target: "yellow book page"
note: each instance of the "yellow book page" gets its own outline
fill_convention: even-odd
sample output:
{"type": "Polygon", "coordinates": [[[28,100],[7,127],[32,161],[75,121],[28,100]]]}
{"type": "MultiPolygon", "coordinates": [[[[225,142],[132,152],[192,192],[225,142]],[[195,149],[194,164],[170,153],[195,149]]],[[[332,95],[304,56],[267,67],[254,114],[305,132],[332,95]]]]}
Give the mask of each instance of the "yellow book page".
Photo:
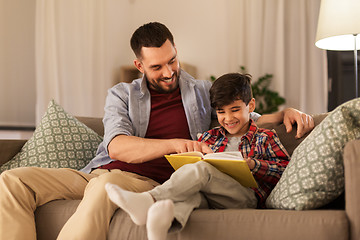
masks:
{"type": "Polygon", "coordinates": [[[174,169],[175,170],[186,164],[194,163],[198,161],[203,160],[207,162],[215,167],[219,170],[227,174],[232,177],[245,187],[258,187],[258,186],[247,164],[244,160],[214,159],[202,159],[202,154],[197,152],[191,152],[187,153],[167,155],[164,155],[174,169]]]}
{"type": "Polygon", "coordinates": [[[168,161],[174,169],[175,170],[176,170],[186,164],[196,163],[196,162],[201,160],[201,157],[197,156],[190,156],[172,155],[165,155],[168,161]]]}
{"type": "Polygon", "coordinates": [[[246,187],[253,187],[257,188],[258,186],[245,160],[235,160],[213,159],[205,159],[203,160],[209,163],[218,169],[218,170],[227,174],[236,180],[241,184],[246,187]]]}

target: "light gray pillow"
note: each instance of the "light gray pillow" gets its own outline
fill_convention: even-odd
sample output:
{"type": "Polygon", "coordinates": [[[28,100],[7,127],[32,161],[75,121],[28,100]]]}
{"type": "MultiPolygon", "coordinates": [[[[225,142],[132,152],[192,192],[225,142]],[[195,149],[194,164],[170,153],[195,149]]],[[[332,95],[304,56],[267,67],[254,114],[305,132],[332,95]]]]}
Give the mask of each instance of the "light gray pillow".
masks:
{"type": "Polygon", "coordinates": [[[36,129],[32,137],[25,143],[20,152],[7,162],[0,167],[0,172],[10,169],[20,167],[31,166],[49,168],[70,168],[79,170],[85,166],[95,156],[97,148],[102,139],[99,135],[65,111],[65,110],[53,100],[49,103],[47,110],[36,129]]]}
{"type": "Polygon", "coordinates": [[[278,183],[271,193],[266,202],[266,206],[269,208],[290,209],[301,210],[318,208],[327,204],[336,199],[344,190],[343,148],[348,141],[360,138],[360,98],[345,103],[338,107],[327,116],[299,145],[295,150],[289,163],[278,183]]]}

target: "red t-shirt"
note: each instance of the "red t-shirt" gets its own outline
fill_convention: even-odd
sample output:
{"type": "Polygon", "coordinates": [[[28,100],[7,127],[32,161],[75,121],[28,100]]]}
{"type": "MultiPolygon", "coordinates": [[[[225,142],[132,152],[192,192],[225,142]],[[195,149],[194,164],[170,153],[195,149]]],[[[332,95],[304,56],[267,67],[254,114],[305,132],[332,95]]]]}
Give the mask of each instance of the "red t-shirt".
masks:
{"type": "MultiPolygon", "coordinates": [[[[151,99],[151,109],[148,127],[145,138],[166,139],[176,138],[187,139],[191,139],[187,121],[181,98],[180,90],[179,88],[171,94],[164,94],[151,90],[150,89],[151,99]]],[[[120,169],[124,171],[133,172],[150,178],[160,183],[162,183],[170,177],[174,170],[165,158],[164,156],[163,157],[146,162],[137,164],[126,163],[121,161],[115,161],[100,167],[107,169],[120,169]]]]}

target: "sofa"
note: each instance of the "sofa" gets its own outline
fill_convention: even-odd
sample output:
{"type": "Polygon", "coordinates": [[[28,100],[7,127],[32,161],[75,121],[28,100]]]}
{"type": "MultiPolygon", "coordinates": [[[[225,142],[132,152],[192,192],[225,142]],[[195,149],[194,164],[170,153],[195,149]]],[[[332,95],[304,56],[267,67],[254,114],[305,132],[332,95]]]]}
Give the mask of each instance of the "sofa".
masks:
{"type": "MultiPolygon", "coordinates": [[[[347,143],[344,149],[343,155],[345,170],[345,191],[342,195],[327,205],[317,209],[300,211],[296,210],[261,209],[227,209],[223,210],[203,209],[198,209],[193,212],[186,227],[181,232],[168,234],[168,239],[186,240],[191,239],[259,239],[263,240],[270,239],[283,240],[294,239],[334,240],[347,239],[360,239],[360,191],[355,190],[360,182],[360,140],[354,140],[347,143]]],[[[69,217],[75,212],[80,200],[55,200],[38,208],[35,213],[37,235],[39,240],[50,240],[55,239],[60,230],[69,217]]],[[[147,239],[145,226],[134,225],[128,215],[119,208],[115,213],[110,223],[110,228],[107,239],[132,239],[136,240],[147,239]]],[[[306,136],[300,139],[295,139],[296,126],[291,133],[287,133],[283,124],[268,124],[259,127],[275,129],[281,141],[291,156],[296,147],[306,136]]],[[[11,159],[25,144],[26,140],[0,140],[0,166],[11,159]]],[[[101,118],[78,117],[76,118],[102,136],[104,131],[101,118]]],[[[316,126],[325,118],[327,114],[313,115],[316,126]]]]}

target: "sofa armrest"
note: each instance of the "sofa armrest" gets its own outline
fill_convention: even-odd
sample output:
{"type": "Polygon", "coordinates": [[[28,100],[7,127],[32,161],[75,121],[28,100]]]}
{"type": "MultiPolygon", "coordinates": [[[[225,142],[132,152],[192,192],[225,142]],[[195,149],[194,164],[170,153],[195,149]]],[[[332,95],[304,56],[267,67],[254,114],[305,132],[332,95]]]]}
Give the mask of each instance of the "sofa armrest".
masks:
{"type": "Polygon", "coordinates": [[[22,147],[26,142],[28,140],[8,140],[0,139],[0,166],[2,165],[11,159],[20,151],[22,147]]]}
{"type": "Polygon", "coordinates": [[[345,210],[348,217],[350,223],[351,235],[351,239],[360,239],[360,191],[355,189],[359,189],[360,177],[360,140],[354,140],[349,142],[345,145],[344,152],[344,160],[345,182],[345,210]]]}

